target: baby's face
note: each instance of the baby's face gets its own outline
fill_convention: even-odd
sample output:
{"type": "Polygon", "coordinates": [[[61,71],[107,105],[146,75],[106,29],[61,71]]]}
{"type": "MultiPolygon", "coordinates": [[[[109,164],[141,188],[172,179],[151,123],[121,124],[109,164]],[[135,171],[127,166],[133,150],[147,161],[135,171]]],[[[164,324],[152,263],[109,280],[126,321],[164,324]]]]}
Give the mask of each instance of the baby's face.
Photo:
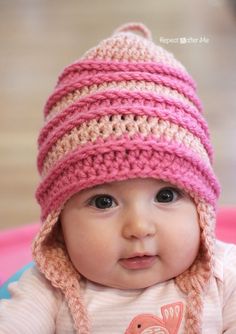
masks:
{"type": "Polygon", "coordinates": [[[61,215],[61,221],[65,242],[71,259],[74,265],[83,276],[92,281],[106,286],[124,289],[135,289],[144,288],[172,278],[185,271],[194,261],[198,252],[200,241],[200,232],[195,204],[188,195],[170,184],[154,179],[135,179],[109,183],[84,190],[72,197],[67,203],[61,215]]]}

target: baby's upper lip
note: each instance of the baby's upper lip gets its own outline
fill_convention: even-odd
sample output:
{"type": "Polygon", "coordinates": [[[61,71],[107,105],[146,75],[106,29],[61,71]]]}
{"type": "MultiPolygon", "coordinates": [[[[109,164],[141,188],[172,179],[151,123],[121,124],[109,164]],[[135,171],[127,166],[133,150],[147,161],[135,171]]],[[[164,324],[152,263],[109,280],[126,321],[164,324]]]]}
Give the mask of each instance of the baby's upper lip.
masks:
{"type": "Polygon", "coordinates": [[[125,256],[124,259],[129,259],[139,257],[151,257],[156,256],[156,254],[149,252],[135,252],[128,256],[125,256]]]}

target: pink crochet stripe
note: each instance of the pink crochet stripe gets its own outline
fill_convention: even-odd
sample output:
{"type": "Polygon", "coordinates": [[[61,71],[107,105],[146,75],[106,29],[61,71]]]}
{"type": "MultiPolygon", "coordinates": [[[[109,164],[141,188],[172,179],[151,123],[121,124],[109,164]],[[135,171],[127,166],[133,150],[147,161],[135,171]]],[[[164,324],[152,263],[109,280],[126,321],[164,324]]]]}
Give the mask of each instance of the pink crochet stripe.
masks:
{"type": "MultiPolygon", "coordinates": [[[[61,137],[58,138],[57,139],[56,135],[53,137],[54,134],[52,132],[52,137],[49,139],[52,141],[47,142],[42,146],[38,156],[38,168],[40,173],[42,173],[44,163],[48,153],[51,149],[56,143],[63,135],[64,133],[68,133],[69,129],[68,129],[65,131],[64,127],[60,127],[62,128],[58,129],[57,135],[60,135],[61,133],[61,137]]],[[[71,123],[67,125],[70,127],[71,127],[71,131],[75,128],[73,123],[71,123]]],[[[127,113],[123,112],[124,115],[127,113]]],[[[134,114],[136,113],[131,113],[134,114]]],[[[91,119],[93,119],[92,117],[91,119]]]]}
{"type": "MultiPolygon", "coordinates": [[[[54,165],[67,154],[68,154],[80,146],[81,148],[89,143],[95,144],[98,140],[100,143],[103,139],[104,143],[111,141],[112,142],[124,138],[128,141],[136,140],[137,139],[155,142],[164,141],[178,145],[185,150],[192,150],[199,158],[203,160],[206,165],[213,171],[207,154],[197,137],[189,136],[186,132],[184,137],[179,138],[180,130],[179,126],[177,131],[171,127],[171,124],[155,124],[155,133],[148,131],[143,131],[137,128],[130,131],[124,128],[124,124],[120,123],[119,131],[113,131],[110,129],[104,133],[94,133],[92,141],[88,134],[90,129],[83,128],[85,131],[85,137],[83,138],[81,143],[80,135],[77,129],[74,130],[71,136],[67,136],[67,135],[54,145],[45,158],[41,175],[45,176],[54,165]]],[[[104,127],[104,121],[100,124],[104,127]]],[[[118,124],[117,120],[114,124],[118,124]]],[[[143,125],[146,123],[143,120],[143,125]]],[[[142,127],[141,123],[140,127],[142,127]]]]}
{"type": "Polygon", "coordinates": [[[50,112],[47,116],[45,120],[47,122],[68,107],[81,99],[96,93],[106,92],[111,90],[114,91],[119,91],[142,92],[151,92],[159,96],[166,97],[174,100],[183,102],[186,105],[193,107],[199,113],[194,105],[187,99],[181,94],[176,91],[162,85],[158,85],[150,82],[142,81],[137,81],[134,80],[130,81],[110,82],[108,83],[98,85],[94,85],[90,87],[84,87],[78,90],[74,91],[68,95],[64,96],[56,105],[54,105],[50,112]]]}
{"type": "Polygon", "coordinates": [[[45,117],[49,114],[52,107],[64,97],[74,91],[83,87],[89,87],[95,84],[102,84],[110,82],[130,81],[135,80],[145,81],[163,85],[177,91],[182,94],[193,103],[200,112],[202,112],[202,106],[200,101],[196,94],[191,87],[185,84],[184,82],[174,78],[170,78],[162,75],[151,74],[147,73],[133,72],[128,72],[124,73],[99,74],[88,76],[82,79],[78,78],[78,81],[70,84],[69,86],[65,86],[61,88],[55,90],[53,94],[49,98],[46,104],[44,112],[45,117]]]}
{"type": "Polygon", "coordinates": [[[154,177],[169,181],[205,200],[214,206],[216,199],[219,195],[219,186],[217,181],[212,173],[202,161],[197,156],[177,145],[164,142],[146,142],[138,140],[128,141],[124,139],[113,142],[109,141],[106,143],[97,141],[95,145],[89,144],[82,148],[79,148],[64,157],[57,165],[52,168],[50,172],[40,185],[36,193],[37,199],[43,209],[43,218],[51,211],[56,209],[63,204],[66,199],[76,190],[90,187],[95,184],[106,182],[136,177],[154,177]],[[129,154],[125,153],[129,149],[129,154]]]}
{"type": "MultiPolygon", "coordinates": [[[[176,159],[175,158],[175,154],[178,157],[183,158],[191,163],[191,165],[196,167],[206,179],[210,179],[210,185],[212,181],[211,178],[216,179],[212,173],[212,169],[209,170],[209,166],[208,166],[194,153],[182,145],[180,145],[175,142],[168,142],[162,138],[163,139],[159,141],[153,140],[153,137],[145,139],[140,137],[132,140],[131,141],[127,135],[118,140],[107,140],[99,139],[94,143],[89,143],[83,146],[84,147],[79,147],[68,154],[55,165],[50,172],[48,176],[45,177],[44,181],[50,179],[50,175],[55,179],[59,176],[61,169],[63,170],[66,165],[70,163],[71,159],[75,162],[80,156],[80,160],[90,157],[94,155],[103,153],[111,150],[118,151],[123,151],[124,149],[128,149],[132,151],[134,147],[142,149],[146,151],[154,150],[155,152],[170,153],[173,155],[172,160],[176,159]]],[[[97,167],[101,168],[100,163],[97,167]]]]}
{"type": "Polygon", "coordinates": [[[75,76],[83,76],[85,72],[85,74],[94,74],[98,72],[108,73],[109,72],[145,72],[155,74],[161,74],[171,76],[175,78],[179,79],[183,81],[189,85],[196,91],[196,85],[194,81],[188,73],[181,70],[168,64],[153,62],[144,62],[112,61],[88,60],[81,60],[68,66],[64,69],[62,73],[59,77],[57,84],[57,89],[61,85],[65,84],[69,81],[73,80],[75,76]]]}
{"type": "Polygon", "coordinates": [[[171,108],[181,109],[183,113],[189,114],[198,121],[200,126],[209,138],[209,132],[207,124],[205,120],[201,114],[193,107],[175,99],[164,97],[156,94],[152,92],[128,91],[124,90],[120,91],[114,90],[110,90],[108,91],[100,92],[89,95],[80,99],[60,113],[56,115],[51,119],[45,125],[40,134],[38,143],[41,144],[47,136],[47,132],[49,132],[60,123],[66,121],[66,119],[72,117],[73,112],[81,113],[86,112],[90,109],[95,108],[97,109],[106,106],[112,106],[121,104],[125,105],[129,104],[131,106],[135,104],[144,105],[149,105],[156,108],[160,107],[163,104],[171,108]]]}
{"type": "MultiPolygon", "coordinates": [[[[56,142],[60,138],[62,138],[65,133],[69,133],[72,129],[79,126],[85,122],[94,119],[99,120],[100,117],[107,115],[115,115],[117,114],[130,115],[128,114],[137,115],[156,116],[163,120],[167,120],[184,128],[200,139],[202,143],[209,155],[210,159],[212,158],[212,149],[209,142],[209,138],[206,136],[201,128],[199,128],[199,123],[190,117],[182,117],[182,108],[175,111],[172,109],[163,109],[152,107],[144,106],[142,107],[133,105],[132,107],[122,107],[122,106],[102,108],[98,110],[96,109],[90,109],[88,112],[80,113],[85,116],[83,117],[79,114],[76,107],[76,104],[75,104],[64,111],[71,116],[67,122],[60,122],[58,127],[53,126],[49,131],[45,125],[43,131],[47,130],[46,133],[48,134],[48,138],[44,138],[45,140],[41,145],[38,157],[38,167],[40,174],[42,170],[45,157],[50,149],[56,142]],[[69,109],[73,107],[76,115],[72,115],[69,109]]],[[[163,105],[160,107],[163,108],[163,105]]],[[[42,138],[42,135],[39,136],[42,138]]]]}

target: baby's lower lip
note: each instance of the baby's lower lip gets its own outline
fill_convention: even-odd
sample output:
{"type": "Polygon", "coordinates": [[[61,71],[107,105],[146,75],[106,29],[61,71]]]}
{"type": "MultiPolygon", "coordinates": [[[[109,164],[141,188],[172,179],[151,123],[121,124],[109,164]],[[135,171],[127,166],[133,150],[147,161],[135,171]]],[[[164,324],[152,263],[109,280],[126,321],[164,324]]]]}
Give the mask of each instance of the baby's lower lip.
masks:
{"type": "Polygon", "coordinates": [[[120,263],[124,268],[129,269],[135,270],[140,269],[147,269],[151,267],[156,262],[157,258],[157,256],[135,256],[137,257],[124,258],[120,260],[120,263]]]}

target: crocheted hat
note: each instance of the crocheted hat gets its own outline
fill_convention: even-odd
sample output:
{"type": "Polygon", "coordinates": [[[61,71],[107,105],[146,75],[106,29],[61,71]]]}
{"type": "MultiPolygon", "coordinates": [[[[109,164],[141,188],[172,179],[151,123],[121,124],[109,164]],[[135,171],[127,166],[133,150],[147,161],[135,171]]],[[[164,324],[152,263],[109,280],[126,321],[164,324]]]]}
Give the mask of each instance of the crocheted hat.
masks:
{"type": "Polygon", "coordinates": [[[190,268],[175,279],[176,284],[187,296],[185,332],[197,334],[201,332],[202,297],[213,273],[214,253],[214,230],[216,201],[219,195],[219,186],[212,168],[212,149],[209,137],[208,127],[203,117],[201,103],[196,93],[195,83],[182,65],[166,50],[152,42],[149,30],[143,24],[128,24],[118,29],[113,35],[85,53],[83,57],[66,68],[59,77],[57,84],[44,109],[45,123],[39,136],[38,170],[42,177],[36,196],[42,210],[42,226],[33,246],[33,256],[37,266],[54,287],[59,288],[65,296],[71,312],[77,332],[85,334],[90,332],[86,309],[80,294],[79,273],[74,269],[63,243],[55,237],[60,213],[67,200],[75,193],[98,184],[126,179],[151,177],[164,180],[176,185],[189,193],[196,203],[201,231],[201,244],[198,257],[190,268]]]}

